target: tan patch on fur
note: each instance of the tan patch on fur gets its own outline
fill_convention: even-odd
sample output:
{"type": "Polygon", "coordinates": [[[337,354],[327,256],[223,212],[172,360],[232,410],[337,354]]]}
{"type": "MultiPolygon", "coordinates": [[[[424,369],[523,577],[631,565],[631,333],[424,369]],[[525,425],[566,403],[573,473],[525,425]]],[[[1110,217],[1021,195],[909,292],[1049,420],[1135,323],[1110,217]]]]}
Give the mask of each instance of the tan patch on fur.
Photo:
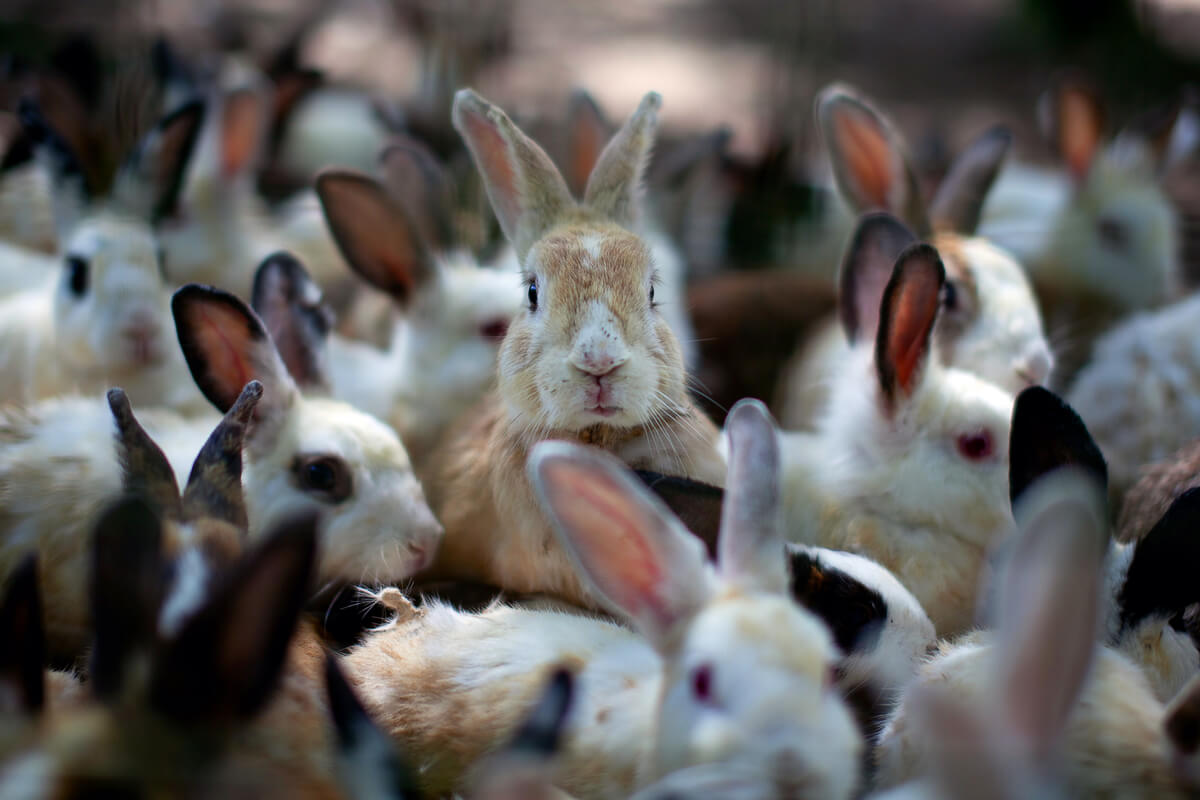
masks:
{"type": "Polygon", "coordinates": [[[1120,542],[1131,542],[1141,539],[1148,533],[1176,499],[1189,489],[1200,484],[1200,439],[1184,446],[1167,459],[1142,468],[1140,478],[1124,496],[1114,537],[1120,542]]]}

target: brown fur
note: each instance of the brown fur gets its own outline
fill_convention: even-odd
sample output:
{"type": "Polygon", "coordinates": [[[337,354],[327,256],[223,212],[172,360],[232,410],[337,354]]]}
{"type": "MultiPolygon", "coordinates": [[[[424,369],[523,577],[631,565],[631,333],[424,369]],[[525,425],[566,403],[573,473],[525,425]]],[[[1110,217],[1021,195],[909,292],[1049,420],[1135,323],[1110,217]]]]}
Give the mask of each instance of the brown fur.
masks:
{"type": "Polygon", "coordinates": [[[1140,478],[1124,496],[1114,534],[1117,541],[1132,542],[1142,539],[1161,518],[1173,501],[1186,491],[1200,484],[1200,439],[1185,445],[1168,458],[1160,462],[1143,467],[1140,478]]]}

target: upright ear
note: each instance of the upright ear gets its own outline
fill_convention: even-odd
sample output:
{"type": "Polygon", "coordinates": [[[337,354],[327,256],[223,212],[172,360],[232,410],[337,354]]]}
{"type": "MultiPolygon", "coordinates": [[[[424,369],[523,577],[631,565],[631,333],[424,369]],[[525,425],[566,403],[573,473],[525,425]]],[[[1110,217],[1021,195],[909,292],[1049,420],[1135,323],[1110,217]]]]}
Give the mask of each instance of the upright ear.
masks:
{"type": "Polygon", "coordinates": [[[726,418],[725,428],[729,441],[729,459],[718,549],[718,564],[722,574],[744,589],[783,593],[787,590],[788,578],[785,562],[780,489],[781,474],[778,436],[774,422],[765,405],[757,399],[744,399],[735,404],[726,418]]]}
{"type": "Polygon", "coordinates": [[[1177,752],[1185,757],[1195,758],[1200,752],[1200,675],[1196,675],[1183,687],[1171,701],[1166,710],[1164,726],[1171,744],[1177,752]]]}
{"type": "Polygon", "coordinates": [[[255,420],[273,417],[285,411],[299,393],[262,321],[243,301],[226,291],[190,283],[176,291],[172,299],[172,309],[179,341],[194,380],[209,401],[222,413],[229,411],[248,382],[258,379],[264,386],[263,398],[256,409],[255,420]]]}
{"type": "Polygon", "coordinates": [[[402,306],[407,306],[421,287],[437,276],[437,265],[404,209],[377,181],[364,175],[346,170],[324,170],[317,177],[315,185],[329,228],[343,256],[354,271],[371,285],[390,295],[402,306]]]}
{"type": "Polygon", "coordinates": [[[586,90],[578,89],[571,93],[568,105],[566,122],[567,128],[566,179],[573,196],[582,197],[586,189],[589,177],[597,164],[604,148],[617,130],[605,117],[595,100],[586,90]]]}
{"type": "Polygon", "coordinates": [[[115,195],[129,210],[145,214],[152,223],[172,214],[181,190],[185,173],[203,124],[205,107],[201,101],[192,101],[164,117],[144,138],[126,163],[114,191],[115,195]]]}
{"type": "Polygon", "coordinates": [[[256,271],[250,303],[266,327],[288,371],[298,386],[305,390],[328,394],[331,387],[325,362],[328,337],[335,320],[334,311],[324,300],[321,290],[299,261],[290,254],[282,251],[267,256],[256,271]]]}
{"type": "Polygon", "coordinates": [[[165,590],[166,566],[164,559],[161,522],[149,506],[136,497],[119,500],[99,517],[93,538],[91,587],[91,605],[95,635],[88,672],[94,695],[101,700],[114,699],[120,691],[134,662],[140,658],[147,658],[156,640],[157,618],[165,590]]]}
{"type": "Polygon", "coordinates": [[[1035,759],[1048,755],[1078,697],[1091,664],[1099,631],[1104,558],[1108,543],[1105,492],[1090,474],[1073,469],[1056,471],[1026,491],[1014,512],[1019,532],[1008,562],[1000,576],[997,648],[1000,709],[1018,740],[1029,745],[1035,759]]]}
{"type": "Polygon", "coordinates": [[[902,138],[887,118],[853,90],[841,84],[834,84],[821,91],[816,102],[816,113],[821,133],[830,155],[836,182],[843,197],[857,213],[885,210],[897,216],[923,236],[931,230],[914,170],[902,138]]]}
{"type": "Polygon", "coordinates": [[[207,603],[184,623],[178,634],[161,649],[152,669],[149,701],[156,710],[179,723],[227,724],[253,717],[269,699],[277,685],[285,663],[288,647],[308,593],[315,558],[317,514],[309,512],[279,525],[268,537],[239,563],[207,603]]]}
{"type": "Polygon", "coordinates": [[[228,179],[245,173],[254,167],[265,134],[267,109],[265,101],[261,93],[253,88],[243,87],[226,92],[223,97],[221,111],[220,144],[220,162],[222,176],[228,179]]]}
{"type": "Polygon", "coordinates": [[[876,338],[875,361],[877,376],[886,410],[891,414],[913,393],[919,384],[929,357],[931,335],[939,311],[941,290],[945,280],[945,270],[936,249],[927,244],[919,243],[907,247],[898,258],[881,300],[880,323],[876,338]]]}
{"type": "Polygon", "coordinates": [[[179,520],[181,516],[180,498],[176,477],[167,457],[136,420],[125,392],[119,388],[113,388],[106,394],[116,427],[117,450],[123,476],[123,490],[127,493],[140,497],[165,519],[179,520]]]}
{"type": "Polygon", "coordinates": [[[452,110],[452,123],[464,140],[482,176],[493,209],[508,240],[512,243],[521,262],[535,242],[576,205],[562,176],[544,151],[513,124],[506,114],[470,89],[463,89],[456,92],[452,110]]]}
{"type": "Polygon", "coordinates": [[[1117,598],[1122,628],[1133,627],[1150,615],[1174,616],[1200,600],[1200,581],[1196,581],[1195,568],[1200,562],[1200,486],[1186,491],[1178,497],[1146,536],[1133,545],[1134,553],[1117,598]]]}
{"type": "Polygon", "coordinates": [[[416,139],[396,135],[380,157],[384,183],[391,196],[399,200],[421,239],[436,251],[446,251],[455,244],[453,185],[443,166],[429,148],[416,139]]]}
{"type": "Polygon", "coordinates": [[[584,197],[585,205],[625,228],[635,228],[639,220],[639,206],[643,179],[657,127],[657,115],[662,99],[657,93],[651,92],[645,95],[634,114],[617,133],[603,150],[588,180],[584,197]]]}
{"type": "Polygon", "coordinates": [[[61,229],[65,220],[74,220],[91,199],[91,192],[80,156],[64,136],[53,128],[42,112],[41,108],[31,99],[27,97],[21,100],[18,111],[18,115],[24,132],[31,142],[36,159],[46,168],[52,179],[54,206],[56,221],[61,229]]]}
{"type": "Polygon", "coordinates": [[[996,178],[1011,145],[1012,135],[1005,126],[994,126],[976,138],[952,164],[934,197],[929,210],[933,229],[951,231],[963,234],[973,234],[978,226],[984,201],[996,178]]]}
{"type": "Polygon", "coordinates": [[[242,452],[247,428],[254,410],[263,393],[263,385],[257,381],[251,381],[244,388],[241,394],[208,438],[194,462],[182,500],[183,519],[194,520],[204,518],[225,521],[244,533],[249,528],[242,481],[242,452]]]}
{"type": "Polygon", "coordinates": [[[646,470],[634,470],[637,477],[658,496],[687,529],[703,543],[710,558],[716,560],[724,489],[704,483],[676,476],[668,476],[646,470]]]}
{"type": "Polygon", "coordinates": [[[342,782],[352,797],[373,797],[405,800],[421,796],[415,774],[400,757],[388,736],[378,728],[347,681],[338,664],[337,656],[327,652],[325,659],[325,678],[330,710],[337,736],[339,759],[345,766],[340,770],[342,782]]]}
{"type": "Polygon", "coordinates": [[[544,510],[571,559],[596,595],[628,619],[658,647],[670,647],[679,628],[704,606],[712,593],[711,572],[705,563],[703,545],[685,529],[654,494],[645,488],[621,461],[601,450],[562,442],[543,442],[533,447],[528,464],[529,476],[544,510]]]}
{"type": "Polygon", "coordinates": [[[1101,150],[1106,124],[1106,116],[1102,101],[1092,85],[1077,75],[1066,75],[1060,77],[1040,99],[1037,110],[1039,124],[1045,137],[1061,158],[1074,179],[1079,182],[1086,176],[1096,156],[1101,150]]]}
{"type": "Polygon", "coordinates": [[[1082,469],[1103,487],[1107,488],[1107,467],[1103,455],[1080,417],[1068,404],[1051,391],[1039,386],[1031,386],[1019,393],[1014,404],[1010,437],[1009,481],[1011,502],[1015,505],[1023,492],[1043,476],[1061,467],[1072,466],[1082,469]]]}
{"type": "Polygon", "coordinates": [[[22,559],[8,577],[3,597],[0,601],[0,639],[5,645],[0,651],[0,713],[7,715],[35,715],[43,709],[45,692],[44,671],[46,664],[46,644],[40,594],[38,584],[37,558],[34,552],[22,559]]]}
{"type": "Polygon", "coordinates": [[[844,332],[852,345],[862,341],[874,341],[878,328],[882,298],[898,258],[905,248],[918,241],[918,236],[889,212],[872,212],[861,217],[845,253],[839,276],[839,315],[844,332]]]}

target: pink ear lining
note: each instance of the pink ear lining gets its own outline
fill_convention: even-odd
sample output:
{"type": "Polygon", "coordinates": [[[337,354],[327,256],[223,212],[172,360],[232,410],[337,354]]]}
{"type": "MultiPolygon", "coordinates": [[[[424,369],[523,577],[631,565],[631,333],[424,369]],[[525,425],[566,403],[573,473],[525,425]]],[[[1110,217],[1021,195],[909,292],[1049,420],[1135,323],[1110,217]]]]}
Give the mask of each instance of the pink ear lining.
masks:
{"type": "Polygon", "coordinates": [[[461,116],[480,169],[484,172],[489,182],[496,191],[492,199],[506,228],[514,227],[521,210],[512,153],[507,143],[494,122],[476,111],[466,110],[461,116]]]}

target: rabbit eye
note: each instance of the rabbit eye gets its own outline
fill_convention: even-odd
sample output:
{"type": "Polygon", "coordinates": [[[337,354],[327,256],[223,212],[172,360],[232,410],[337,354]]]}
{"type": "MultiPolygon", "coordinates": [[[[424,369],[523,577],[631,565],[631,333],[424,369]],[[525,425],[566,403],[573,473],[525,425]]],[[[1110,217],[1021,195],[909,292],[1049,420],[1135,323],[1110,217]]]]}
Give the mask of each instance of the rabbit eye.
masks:
{"type": "Polygon", "coordinates": [[[479,327],[479,333],[481,337],[490,340],[498,340],[503,339],[506,334],[508,326],[508,321],[503,318],[497,318],[483,323],[479,327]]]}
{"type": "Polygon", "coordinates": [[[351,496],[353,489],[350,471],[344,461],[336,456],[299,456],[293,466],[293,475],[299,488],[307,493],[315,495],[325,501],[335,503],[342,502],[351,496]]]}
{"type": "Polygon", "coordinates": [[[971,461],[983,461],[992,455],[994,448],[992,436],[987,430],[974,433],[960,435],[957,440],[957,449],[964,458],[971,461]]]}
{"type": "Polygon", "coordinates": [[[655,290],[652,284],[649,291],[649,303],[653,306],[655,302],[655,290]]]}
{"type": "Polygon", "coordinates": [[[89,265],[87,260],[81,256],[69,255],[65,261],[67,272],[67,284],[73,294],[77,297],[82,297],[88,289],[89,279],[89,265]]]}
{"type": "Polygon", "coordinates": [[[952,312],[958,310],[960,303],[958,295],[958,290],[952,281],[948,281],[944,284],[943,291],[942,304],[946,310],[952,312]]]}
{"type": "Polygon", "coordinates": [[[1108,249],[1123,250],[1127,248],[1129,239],[1129,232],[1127,227],[1121,220],[1110,217],[1102,217],[1097,223],[1097,231],[1101,240],[1108,249]]]}
{"type": "Polygon", "coordinates": [[[713,685],[712,668],[710,664],[704,664],[692,669],[690,681],[693,695],[699,702],[709,704],[713,702],[713,685]]]}
{"type": "Polygon", "coordinates": [[[530,308],[530,311],[536,311],[538,304],[538,291],[536,281],[530,281],[527,294],[530,308]]]}

